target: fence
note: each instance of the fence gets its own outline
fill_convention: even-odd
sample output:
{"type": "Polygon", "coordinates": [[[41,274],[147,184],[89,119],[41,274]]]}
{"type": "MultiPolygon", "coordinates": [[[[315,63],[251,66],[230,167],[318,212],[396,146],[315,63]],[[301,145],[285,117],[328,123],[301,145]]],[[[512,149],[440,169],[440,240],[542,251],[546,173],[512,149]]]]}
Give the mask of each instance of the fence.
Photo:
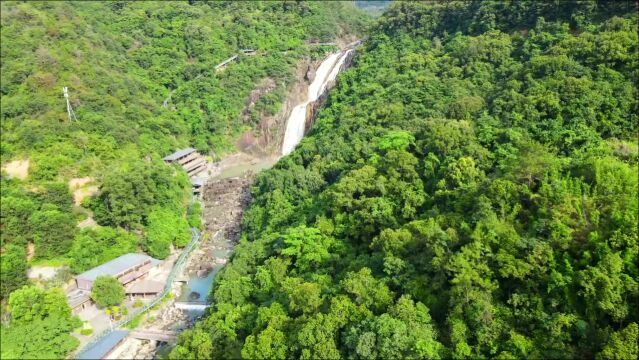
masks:
{"type": "MultiPolygon", "coordinates": [[[[150,302],[145,305],[134,312],[131,313],[124,318],[115,323],[112,323],[111,326],[92,338],[89,342],[82,347],[76,354],[80,354],[89,349],[113,331],[118,328],[125,325],[138,315],[143,313],[157,304],[171,291],[173,283],[176,277],[181,271],[183,266],[187,259],[190,252],[201,239],[201,234],[196,228],[191,228],[192,239],[179,256],[174,265],[167,279],[162,293],[150,302]]],[[[220,234],[220,230],[213,235],[214,239],[220,234]]]]}

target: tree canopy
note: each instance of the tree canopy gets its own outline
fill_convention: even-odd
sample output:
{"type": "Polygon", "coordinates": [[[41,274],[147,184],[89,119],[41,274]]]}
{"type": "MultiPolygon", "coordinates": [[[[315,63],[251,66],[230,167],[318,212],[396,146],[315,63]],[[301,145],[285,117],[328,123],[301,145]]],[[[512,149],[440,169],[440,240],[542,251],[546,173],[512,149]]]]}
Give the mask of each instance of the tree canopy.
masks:
{"type": "Polygon", "coordinates": [[[8,324],[4,324],[0,327],[2,344],[0,356],[4,359],[21,359],[36,358],[40,359],[53,358],[63,358],[79,345],[79,341],[70,335],[70,331],[82,325],[80,319],[72,315],[64,293],[61,289],[44,290],[30,286],[25,286],[11,293],[8,301],[10,320],[8,324]]]}
{"type": "Polygon", "coordinates": [[[115,278],[111,276],[98,276],[93,283],[91,293],[91,299],[95,302],[98,307],[103,308],[120,305],[125,297],[125,291],[123,285],[115,278]]]}
{"type": "Polygon", "coordinates": [[[243,217],[243,237],[229,265],[218,275],[211,296],[215,300],[209,313],[190,331],[184,333],[170,357],[259,358],[567,358],[636,358],[639,315],[637,133],[638,96],[637,9],[633,2],[400,2],[392,4],[371,31],[365,45],[359,49],[353,68],[342,74],[310,132],[293,153],[257,177],[252,188],[252,202],[243,217]]]}

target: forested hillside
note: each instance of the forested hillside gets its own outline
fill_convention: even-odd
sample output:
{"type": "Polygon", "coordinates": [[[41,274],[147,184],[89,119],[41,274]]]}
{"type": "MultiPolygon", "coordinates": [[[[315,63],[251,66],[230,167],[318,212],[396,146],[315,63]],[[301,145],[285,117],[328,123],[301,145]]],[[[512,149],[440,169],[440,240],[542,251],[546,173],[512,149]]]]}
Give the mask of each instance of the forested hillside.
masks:
{"type": "MultiPolygon", "coordinates": [[[[23,249],[27,241],[35,242],[35,258],[45,259],[65,255],[74,247],[75,223],[87,215],[74,206],[66,183],[73,177],[92,176],[100,187],[100,195],[85,205],[93,210],[98,224],[127,230],[142,229],[152,221],[151,213],[171,211],[182,218],[189,180],[182,174],[177,177],[158,159],[180,147],[194,146],[205,153],[229,151],[236,136],[256,124],[241,123],[240,114],[247,96],[260,80],[270,77],[280,89],[264,99],[263,107],[278,107],[297,60],[310,54],[305,42],[330,40],[362,28],[363,18],[352,15],[346,3],[217,2],[213,3],[162,2],[2,2],[2,161],[30,159],[28,177],[22,181],[2,176],[2,253],[24,258],[23,249]],[[224,71],[215,73],[214,65],[237,53],[242,48],[256,49],[258,56],[244,56],[224,71]],[[68,86],[77,121],[68,122],[62,86],[68,86]],[[160,106],[172,91],[167,108],[160,106]]],[[[99,256],[102,251],[128,252],[137,241],[135,237],[120,236],[106,228],[107,233],[91,237],[95,243],[90,246],[81,234],[76,240],[81,251],[93,251],[97,263],[117,255],[99,256]],[[116,240],[128,244],[108,249],[116,240]]],[[[3,278],[2,298],[23,281],[3,278]]],[[[72,264],[78,272],[96,264],[72,264]]],[[[83,253],[77,261],[88,262],[83,253]]],[[[13,262],[22,266],[24,259],[13,262]]]]}
{"type": "Polygon", "coordinates": [[[324,359],[329,358],[565,358],[636,359],[639,333],[638,240],[638,158],[637,141],[638,24],[636,2],[477,2],[455,3],[394,3],[381,18],[350,70],[340,76],[338,84],[311,133],[292,154],[258,177],[252,189],[253,201],[243,220],[243,238],[228,266],[219,274],[212,292],[213,308],[193,330],[183,333],[170,358],[324,359]]]}
{"type": "MultiPolygon", "coordinates": [[[[0,250],[2,263],[0,298],[5,321],[7,298],[11,315],[16,307],[8,295],[27,283],[27,269],[31,264],[68,265],[76,274],[128,252],[144,251],[155,257],[166,258],[172,246],[183,247],[190,239],[188,220],[199,221],[199,214],[186,217],[191,185],[185,173],[165,165],[160,159],[178,148],[192,146],[206,154],[217,155],[236,150],[233,145],[239,134],[246,131],[260,132],[258,115],[277,112],[299,61],[323,50],[305,45],[351,36],[364,29],[367,19],[349,2],[202,2],[198,1],[150,2],[11,2],[1,2],[1,154],[3,168],[12,161],[28,160],[28,169],[20,176],[11,176],[3,170],[1,182],[0,250]],[[254,116],[245,119],[241,114],[251,90],[267,78],[275,88],[256,103],[254,116]],[[241,55],[223,70],[215,72],[215,65],[244,49],[255,49],[255,56],[241,55]],[[96,189],[96,195],[74,203],[72,183],[82,191],[96,189]],[[67,86],[77,121],[69,121],[62,87],[67,86]],[[81,229],[76,226],[90,215],[98,226],[81,229]]],[[[48,340],[34,338],[28,351],[19,346],[12,348],[11,357],[63,357],[74,345],[55,346],[55,340],[63,339],[53,332],[48,340]]],[[[39,325],[13,321],[8,329],[3,320],[3,358],[6,337],[16,340],[39,325]]],[[[22,299],[29,304],[37,303],[32,292],[24,290],[22,299]]],[[[69,278],[63,278],[47,286],[58,286],[69,278]]],[[[67,325],[58,327],[68,333],[67,325]]]]}

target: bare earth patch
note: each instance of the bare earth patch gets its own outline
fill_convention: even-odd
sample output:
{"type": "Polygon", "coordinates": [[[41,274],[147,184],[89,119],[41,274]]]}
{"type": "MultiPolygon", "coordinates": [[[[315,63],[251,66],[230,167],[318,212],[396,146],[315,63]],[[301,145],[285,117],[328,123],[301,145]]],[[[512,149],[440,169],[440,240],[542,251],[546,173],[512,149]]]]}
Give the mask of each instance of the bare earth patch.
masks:
{"type": "Polygon", "coordinates": [[[97,186],[91,186],[79,189],[78,189],[73,193],[74,197],[74,203],[77,207],[81,205],[83,199],[87,197],[90,197],[96,194],[99,190],[97,186]]]}
{"type": "Polygon", "coordinates": [[[29,261],[34,257],[35,253],[35,246],[33,242],[29,241],[27,245],[27,261],[29,261]]]}
{"type": "Polygon", "coordinates": [[[72,178],[69,182],[68,184],[70,189],[73,190],[80,188],[93,181],[94,179],[91,177],[84,177],[80,178],[72,178]]]}
{"type": "Polygon", "coordinates": [[[40,279],[45,280],[53,278],[56,274],[56,272],[62,267],[44,266],[37,266],[29,269],[28,274],[28,278],[33,279],[40,279]]]}
{"type": "Polygon", "coordinates": [[[84,177],[82,178],[74,178],[69,181],[69,188],[73,191],[74,203],[76,206],[80,206],[83,199],[95,195],[98,191],[98,187],[94,185],[95,186],[85,186],[95,180],[91,177],[84,177]]]}
{"type": "Polygon", "coordinates": [[[77,227],[80,228],[96,227],[97,225],[96,221],[91,217],[88,217],[88,218],[78,224],[77,227]]]}
{"type": "Polygon", "coordinates": [[[21,179],[26,179],[28,175],[29,163],[29,159],[24,160],[17,160],[11,161],[5,164],[3,168],[7,173],[11,177],[21,179]]]}

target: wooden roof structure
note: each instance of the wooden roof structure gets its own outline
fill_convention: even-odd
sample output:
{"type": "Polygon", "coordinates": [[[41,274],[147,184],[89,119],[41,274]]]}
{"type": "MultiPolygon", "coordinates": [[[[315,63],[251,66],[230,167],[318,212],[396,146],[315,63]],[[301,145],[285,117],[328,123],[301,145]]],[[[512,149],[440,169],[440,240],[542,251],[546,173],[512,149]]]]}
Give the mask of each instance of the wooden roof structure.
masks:
{"type": "Polygon", "coordinates": [[[163,160],[167,162],[171,162],[177,160],[194,152],[196,152],[196,149],[192,148],[187,148],[178,150],[171,154],[163,158],[163,160]]]}

